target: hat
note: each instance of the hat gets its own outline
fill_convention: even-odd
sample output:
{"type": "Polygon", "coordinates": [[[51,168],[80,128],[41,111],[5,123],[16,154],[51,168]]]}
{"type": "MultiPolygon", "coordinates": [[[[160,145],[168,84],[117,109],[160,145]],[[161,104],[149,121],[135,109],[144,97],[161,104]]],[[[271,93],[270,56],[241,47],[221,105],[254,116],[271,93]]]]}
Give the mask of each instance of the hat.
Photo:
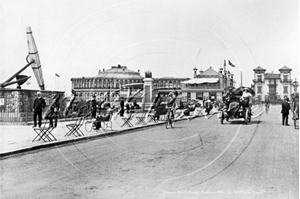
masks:
{"type": "Polygon", "coordinates": [[[40,95],[42,93],[39,91],[38,90],[37,95],[40,95]]]}

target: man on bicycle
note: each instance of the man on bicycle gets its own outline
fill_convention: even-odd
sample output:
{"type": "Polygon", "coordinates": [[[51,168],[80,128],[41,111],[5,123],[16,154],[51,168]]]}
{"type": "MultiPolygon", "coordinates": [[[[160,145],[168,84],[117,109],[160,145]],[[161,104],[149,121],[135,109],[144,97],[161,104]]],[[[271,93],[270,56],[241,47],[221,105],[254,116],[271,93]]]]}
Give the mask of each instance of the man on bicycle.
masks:
{"type": "Polygon", "coordinates": [[[171,110],[172,118],[174,118],[174,113],[176,106],[176,99],[178,95],[178,92],[177,91],[173,91],[169,93],[168,96],[166,104],[166,106],[168,109],[167,115],[171,114],[170,113],[171,110]]]}

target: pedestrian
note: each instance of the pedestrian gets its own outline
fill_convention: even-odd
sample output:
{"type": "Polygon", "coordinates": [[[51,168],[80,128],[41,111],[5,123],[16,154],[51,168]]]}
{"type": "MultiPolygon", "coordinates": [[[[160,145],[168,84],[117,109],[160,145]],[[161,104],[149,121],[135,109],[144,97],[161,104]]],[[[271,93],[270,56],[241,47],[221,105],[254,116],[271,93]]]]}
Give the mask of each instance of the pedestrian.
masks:
{"type": "Polygon", "coordinates": [[[268,97],[265,102],[265,109],[267,114],[268,114],[270,103],[270,101],[268,97]]]}
{"type": "Polygon", "coordinates": [[[53,101],[52,102],[49,106],[49,111],[48,115],[46,110],[46,114],[45,119],[49,119],[49,126],[52,127],[56,128],[57,127],[57,123],[59,112],[59,108],[60,104],[59,101],[61,96],[59,94],[55,94],[53,97],[53,101]],[[53,125],[53,121],[54,119],[54,123],[53,125]]]}
{"type": "Polygon", "coordinates": [[[93,95],[93,98],[91,102],[91,112],[92,118],[95,118],[96,117],[97,105],[96,97],[97,96],[93,95]]]}
{"type": "Polygon", "coordinates": [[[289,126],[288,122],[288,118],[290,107],[289,103],[287,102],[289,102],[289,98],[285,98],[285,99],[282,104],[282,111],[281,109],[282,117],[282,125],[284,125],[289,126]]]}
{"type": "Polygon", "coordinates": [[[124,108],[125,104],[123,96],[120,101],[120,116],[123,117],[124,113],[124,108]]]}
{"type": "Polygon", "coordinates": [[[37,116],[38,118],[38,123],[39,127],[41,127],[42,117],[42,113],[43,109],[47,106],[46,105],[44,98],[41,97],[41,93],[39,90],[37,93],[37,96],[34,101],[33,108],[34,115],[33,116],[34,122],[34,126],[32,127],[36,127],[37,125],[37,116]]]}

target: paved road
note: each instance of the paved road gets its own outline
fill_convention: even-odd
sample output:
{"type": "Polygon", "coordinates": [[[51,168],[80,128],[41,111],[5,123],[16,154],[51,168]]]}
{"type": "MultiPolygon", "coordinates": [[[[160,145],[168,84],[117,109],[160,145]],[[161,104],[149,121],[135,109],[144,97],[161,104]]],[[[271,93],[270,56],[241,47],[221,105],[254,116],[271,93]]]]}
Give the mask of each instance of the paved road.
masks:
{"type": "Polygon", "coordinates": [[[209,119],[197,118],[191,121],[186,120],[175,123],[176,128],[167,130],[162,125],[121,135],[32,152],[32,153],[1,160],[1,198],[129,198],[243,198],[298,198],[299,191],[299,158],[298,131],[291,126],[282,126],[280,122],[280,106],[271,106],[269,113],[255,119],[247,125],[237,121],[221,125],[216,115],[209,119]]]}

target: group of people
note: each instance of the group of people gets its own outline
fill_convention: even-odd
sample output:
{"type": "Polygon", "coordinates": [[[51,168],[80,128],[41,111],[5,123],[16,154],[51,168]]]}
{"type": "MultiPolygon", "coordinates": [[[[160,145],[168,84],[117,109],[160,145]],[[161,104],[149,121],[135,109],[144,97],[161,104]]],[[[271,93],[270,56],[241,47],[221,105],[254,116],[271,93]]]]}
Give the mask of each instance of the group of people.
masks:
{"type": "Polygon", "coordinates": [[[204,115],[206,116],[210,114],[214,106],[212,101],[210,100],[205,100],[202,106],[199,101],[195,100],[194,100],[188,103],[184,104],[182,100],[178,97],[179,95],[178,91],[171,91],[167,96],[166,101],[163,101],[160,93],[157,93],[157,94],[153,102],[151,109],[155,110],[154,118],[155,120],[159,120],[161,115],[165,115],[170,113],[171,110],[171,116],[175,118],[181,118],[185,116],[189,119],[195,118],[195,117],[200,115],[204,115]],[[192,116],[190,113],[193,112],[192,116]]]}
{"type": "MultiPolygon", "coordinates": [[[[61,96],[59,94],[55,94],[52,96],[53,100],[52,102],[49,106],[44,115],[44,118],[49,120],[49,126],[55,128],[57,127],[57,121],[59,112],[59,108],[60,104],[59,101],[61,96]]],[[[43,111],[46,107],[46,103],[44,98],[41,96],[41,92],[39,90],[37,93],[37,96],[34,101],[33,106],[33,117],[34,123],[33,127],[41,127],[42,123],[42,116],[43,111]],[[37,121],[38,118],[38,123],[37,121]]]]}
{"type": "Polygon", "coordinates": [[[294,120],[298,120],[299,118],[299,97],[297,98],[293,98],[292,102],[290,104],[288,96],[286,97],[282,103],[281,107],[282,121],[282,125],[289,126],[288,120],[289,118],[289,112],[292,111],[294,120]]]}
{"type": "Polygon", "coordinates": [[[234,90],[233,88],[228,88],[230,89],[226,90],[223,96],[223,99],[226,111],[225,110],[225,114],[230,115],[233,117],[236,117],[240,108],[242,108],[242,110],[245,110],[247,107],[251,116],[252,112],[251,114],[252,99],[252,95],[249,90],[250,89],[246,87],[244,88],[243,89],[241,94],[241,91],[234,90]]]}
{"type": "MultiPolygon", "coordinates": [[[[150,110],[154,109],[155,113],[154,118],[159,121],[160,115],[171,114],[172,117],[175,117],[176,112],[180,114],[176,117],[188,116],[188,118],[192,118],[201,114],[208,115],[214,106],[210,100],[206,100],[202,106],[198,101],[184,106],[180,98],[178,98],[178,91],[173,91],[168,94],[165,102],[163,101],[160,93],[157,93],[150,110]],[[193,111],[193,115],[191,117],[189,113],[193,111]]],[[[122,117],[132,110],[139,109],[141,108],[135,99],[131,104],[130,100],[125,102],[123,96],[120,100],[119,108],[111,107],[109,103],[104,103],[108,95],[104,95],[104,98],[98,103],[94,95],[91,103],[91,115],[95,120],[94,124],[96,129],[101,129],[101,122],[110,120],[114,111],[118,108],[118,114],[122,117]]],[[[223,94],[223,103],[225,106],[227,113],[233,112],[238,108],[243,107],[241,108],[251,107],[252,101],[252,96],[248,89],[244,88],[241,96],[238,97],[232,88],[223,94]]],[[[42,113],[46,106],[45,99],[41,96],[41,92],[37,92],[36,98],[33,104],[33,115],[34,123],[33,127],[37,126],[41,127],[43,114],[42,113]]],[[[55,94],[52,101],[44,115],[44,119],[49,119],[50,126],[55,128],[57,125],[57,120],[59,111],[60,101],[59,103],[60,96],[59,94],[55,94]]],[[[281,112],[282,116],[282,125],[289,125],[288,122],[289,111],[291,110],[291,106],[289,102],[289,98],[285,98],[282,104],[282,108],[281,112]]],[[[294,114],[297,110],[299,114],[299,104],[293,103],[292,110],[294,114]]],[[[266,102],[266,107],[269,106],[269,99],[266,102]]]]}

